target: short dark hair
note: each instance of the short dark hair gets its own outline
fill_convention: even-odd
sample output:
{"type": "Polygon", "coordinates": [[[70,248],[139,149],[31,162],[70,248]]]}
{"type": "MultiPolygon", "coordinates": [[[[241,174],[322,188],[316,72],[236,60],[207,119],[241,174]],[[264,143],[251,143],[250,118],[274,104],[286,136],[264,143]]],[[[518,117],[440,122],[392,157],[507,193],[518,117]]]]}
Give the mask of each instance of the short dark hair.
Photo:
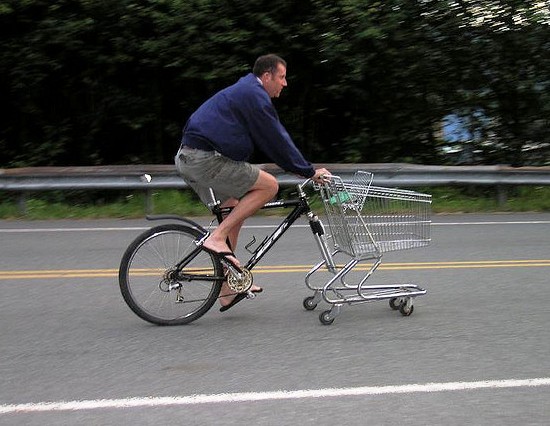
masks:
{"type": "Polygon", "coordinates": [[[269,54],[258,57],[256,61],[253,68],[253,74],[259,77],[266,72],[274,72],[277,70],[278,64],[282,64],[286,69],[286,61],[277,55],[273,54],[269,54]]]}

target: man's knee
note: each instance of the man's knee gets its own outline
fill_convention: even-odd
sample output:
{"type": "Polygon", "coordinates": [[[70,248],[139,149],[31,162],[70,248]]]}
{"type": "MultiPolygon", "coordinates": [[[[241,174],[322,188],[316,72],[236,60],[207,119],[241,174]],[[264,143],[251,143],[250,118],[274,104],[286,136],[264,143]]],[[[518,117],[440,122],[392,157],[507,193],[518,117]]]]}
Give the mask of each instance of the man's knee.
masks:
{"type": "Polygon", "coordinates": [[[279,185],[277,179],[272,175],[268,173],[261,171],[257,183],[258,188],[268,193],[273,197],[277,194],[279,189],[279,185]]]}
{"type": "Polygon", "coordinates": [[[271,196],[271,197],[275,197],[277,194],[279,190],[279,185],[277,179],[272,175],[268,174],[270,178],[269,188],[271,196]]]}

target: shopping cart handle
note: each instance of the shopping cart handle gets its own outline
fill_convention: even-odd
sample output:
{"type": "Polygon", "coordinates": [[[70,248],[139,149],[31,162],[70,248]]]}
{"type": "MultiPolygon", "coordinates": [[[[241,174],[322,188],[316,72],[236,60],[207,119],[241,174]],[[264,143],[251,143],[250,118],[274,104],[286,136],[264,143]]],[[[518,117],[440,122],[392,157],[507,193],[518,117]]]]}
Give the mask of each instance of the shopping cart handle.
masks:
{"type": "Polygon", "coordinates": [[[330,182],[334,176],[335,175],[329,174],[324,174],[320,175],[321,180],[326,183],[330,182]]]}
{"type": "Polygon", "coordinates": [[[314,182],[313,178],[309,178],[300,184],[298,184],[298,188],[301,192],[305,186],[306,187],[310,182],[315,184],[316,185],[320,185],[323,183],[328,183],[332,181],[335,177],[337,178],[338,176],[330,174],[326,174],[328,175],[321,175],[322,179],[322,183],[314,182]]]}

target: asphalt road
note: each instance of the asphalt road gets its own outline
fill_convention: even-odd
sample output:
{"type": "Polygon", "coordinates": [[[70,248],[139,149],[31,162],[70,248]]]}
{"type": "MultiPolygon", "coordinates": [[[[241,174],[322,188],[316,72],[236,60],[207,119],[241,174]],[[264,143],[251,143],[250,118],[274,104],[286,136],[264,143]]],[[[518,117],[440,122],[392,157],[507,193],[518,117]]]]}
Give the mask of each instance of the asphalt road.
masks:
{"type": "MultiPolygon", "coordinates": [[[[317,318],[321,308],[309,313],[302,308],[302,299],[309,294],[303,282],[307,268],[318,260],[316,247],[304,222],[289,231],[264,259],[254,278],[265,290],[257,299],[245,301],[223,314],[214,309],[189,326],[157,327],[142,321],[127,308],[120,295],[116,277],[119,260],[127,244],[150,224],[143,221],[0,221],[0,424],[5,425],[208,425],[366,425],[404,424],[413,425],[547,425],[550,414],[550,301],[548,296],[550,268],[550,214],[508,215],[459,215],[434,217],[431,247],[385,254],[382,267],[370,279],[379,282],[415,282],[429,290],[427,295],[416,299],[414,313],[406,318],[391,310],[385,301],[345,308],[332,326],[322,326],[317,318]]],[[[260,241],[277,219],[254,218],[243,232],[242,244],[254,234],[260,241]]]]}

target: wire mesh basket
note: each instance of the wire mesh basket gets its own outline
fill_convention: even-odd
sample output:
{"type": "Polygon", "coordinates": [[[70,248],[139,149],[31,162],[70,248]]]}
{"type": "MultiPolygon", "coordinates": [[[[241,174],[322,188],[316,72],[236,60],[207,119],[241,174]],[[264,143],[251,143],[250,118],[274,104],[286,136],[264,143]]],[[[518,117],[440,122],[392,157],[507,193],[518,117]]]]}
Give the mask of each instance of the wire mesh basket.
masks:
{"type": "Polygon", "coordinates": [[[430,244],[431,195],[401,189],[372,186],[373,174],[368,172],[358,171],[350,182],[344,182],[339,176],[332,176],[330,181],[317,187],[323,202],[331,234],[336,248],[355,258],[377,257],[384,252],[422,247],[430,244]]]}

